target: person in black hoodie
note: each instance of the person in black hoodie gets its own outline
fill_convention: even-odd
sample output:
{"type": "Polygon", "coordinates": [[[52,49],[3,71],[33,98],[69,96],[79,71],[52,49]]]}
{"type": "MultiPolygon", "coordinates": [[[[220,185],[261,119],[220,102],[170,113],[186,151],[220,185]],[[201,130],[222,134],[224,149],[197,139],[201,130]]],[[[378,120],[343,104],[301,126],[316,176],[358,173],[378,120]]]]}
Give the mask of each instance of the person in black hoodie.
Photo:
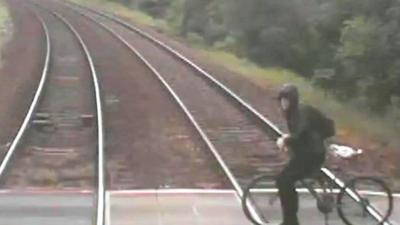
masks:
{"type": "Polygon", "coordinates": [[[288,151],[290,156],[290,160],[284,169],[276,178],[276,182],[279,192],[279,196],[281,203],[283,217],[283,221],[282,225],[299,225],[297,215],[299,204],[298,195],[295,189],[295,183],[300,180],[305,178],[313,174],[321,168],[325,160],[325,154],[324,137],[319,130],[318,127],[323,116],[319,111],[311,106],[300,103],[298,90],[296,86],[289,84],[285,84],[281,89],[278,97],[280,108],[286,120],[289,134],[285,134],[277,140],[278,147],[282,150],[288,151]]]}

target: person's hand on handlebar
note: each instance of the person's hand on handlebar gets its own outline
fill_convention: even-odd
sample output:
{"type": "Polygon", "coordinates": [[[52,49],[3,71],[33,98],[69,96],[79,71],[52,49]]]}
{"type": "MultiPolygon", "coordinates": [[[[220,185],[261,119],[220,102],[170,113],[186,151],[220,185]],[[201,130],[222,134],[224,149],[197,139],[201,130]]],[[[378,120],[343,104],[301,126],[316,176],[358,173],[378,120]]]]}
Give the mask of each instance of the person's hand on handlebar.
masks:
{"type": "Polygon", "coordinates": [[[288,134],[283,134],[282,136],[277,139],[276,143],[280,151],[285,152],[289,151],[288,150],[287,146],[286,145],[286,139],[291,136],[288,134]]]}

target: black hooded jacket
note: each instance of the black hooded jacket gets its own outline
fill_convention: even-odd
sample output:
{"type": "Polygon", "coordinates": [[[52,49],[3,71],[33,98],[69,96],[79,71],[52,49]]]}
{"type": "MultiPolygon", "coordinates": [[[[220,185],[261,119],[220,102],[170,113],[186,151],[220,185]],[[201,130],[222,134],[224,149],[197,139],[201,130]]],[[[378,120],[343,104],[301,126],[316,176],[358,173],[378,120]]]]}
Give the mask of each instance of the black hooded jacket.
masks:
{"type": "Polygon", "coordinates": [[[289,109],[283,113],[286,119],[290,137],[285,140],[285,144],[288,146],[294,157],[307,155],[310,154],[325,154],[324,141],[320,134],[318,130],[318,124],[320,121],[319,119],[321,114],[318,110],[311,106],[299,103],[299,94],[296,86],[292,85],[285,85],[281,90],[278,97],[279,101],[283,98],[289,99],[289,109]]]}

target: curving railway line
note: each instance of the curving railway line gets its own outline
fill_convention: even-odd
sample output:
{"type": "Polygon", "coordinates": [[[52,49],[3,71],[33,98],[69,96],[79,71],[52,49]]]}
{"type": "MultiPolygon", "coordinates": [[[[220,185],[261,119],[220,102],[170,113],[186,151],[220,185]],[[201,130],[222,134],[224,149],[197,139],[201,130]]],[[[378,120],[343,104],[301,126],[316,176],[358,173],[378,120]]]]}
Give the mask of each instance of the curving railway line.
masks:
{"type": "MultiPolygon", "coordinates": [[[[26,170],[40,168],[40,163],[49,166],[45,158],[39,154],[32,164],[26,163],[28,159],[32,161],[32,152],[36,151],[54,154],[73,155],[69,157],[69,165],[78,165],[89,170],[89,177],[79,176],[80,184],[67,182],[64,186],[96,187],[96,225],[105,224],[105,208],[108,203],[104,199],[106,189],[159,189],[180,187],[213,188],[234,187],[238,200],[243,195],[242,187],[255,175],[262,173],[276,173],[286,159],[276,151],[275,140],[281,133],[278,127],[212,75],[171,47],[138,28],[111,15],[69,3],[41,0],[32,1],[46,36],[46,55],[41,81],[30,108],[0,167],[0,177],[7,187],[12,187],[22,180],[26,170]],[[62,37],[70,40],[52,40],[52,32],[62,37]],[[45,148],[36,143],[47,143],[45,148]]],[[[324,167],[323,172],[340,187],[344,184],[329,170],[324,167]]],[[[52,182],[61,183],[69,180],[62,178],[52,182]]]]}
{"type": "MultiPolygon", "coordinates": [[[[67,20],[59,14],[52,12],[46,12],[42,9],[30,7],[36,18],[40,21],[45,38],[46,46],[41,78],[28,111],[17,133],[10,144],[0,166],[0,179],[5,188],[13,189],[34,188],[93,188],[94,184],[98,183],[96,199],[97,212],[103,212],[104,203],[103,158],[103,119],[99,86],[96,73],[90,53],[80,36],[67,20]],[[98,177],[98,181],[93,180],[98,177]]],[[[98,213],[98,221],[102,220],[103,213],[98,213]]]]}

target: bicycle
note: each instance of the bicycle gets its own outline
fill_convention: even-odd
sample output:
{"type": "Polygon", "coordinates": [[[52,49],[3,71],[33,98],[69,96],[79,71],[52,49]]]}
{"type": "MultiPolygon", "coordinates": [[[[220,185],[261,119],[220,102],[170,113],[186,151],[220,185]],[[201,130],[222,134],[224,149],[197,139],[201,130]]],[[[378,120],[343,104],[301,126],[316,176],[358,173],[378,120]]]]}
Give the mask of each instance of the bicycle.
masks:
{"type": "MultiPolygon", "coordinates": [[[[391,190],[383,180],[373,177],[355,177],[340,187],[323,173],[321,169],[309,177],[300,181],[302,189],[296,189],[305,193],[309,193],[316,201],[317,208],[324,216],[326,225],[329,221],[329,215],[334,212],[335,207],[341,220],[347,225],[383,225],[391,215],[393,208],[393,198],[391,190]],[[376,220],[376,218],[371,216],[371,212],[378,213],[380,219],[376,220]],[[371,205],[371,201],[375,203],[379,201],[379,209],[371,205]]],[[[269,219],[272,215],[267,216],[268,211],[272,214],[276,214],[276,208],[280,208],[280,204],[273,205],[279,197],[276,194],[269,197],[269,200],[265,199],[268,193],[277,191],[272,188],[271,181],[275,181],[275,177],[268,175],[263,175],[253,179],[245,189],[242,198],[242,209],[247,218],[255,225],[261,225],[270,223],[269,219]]]]}

